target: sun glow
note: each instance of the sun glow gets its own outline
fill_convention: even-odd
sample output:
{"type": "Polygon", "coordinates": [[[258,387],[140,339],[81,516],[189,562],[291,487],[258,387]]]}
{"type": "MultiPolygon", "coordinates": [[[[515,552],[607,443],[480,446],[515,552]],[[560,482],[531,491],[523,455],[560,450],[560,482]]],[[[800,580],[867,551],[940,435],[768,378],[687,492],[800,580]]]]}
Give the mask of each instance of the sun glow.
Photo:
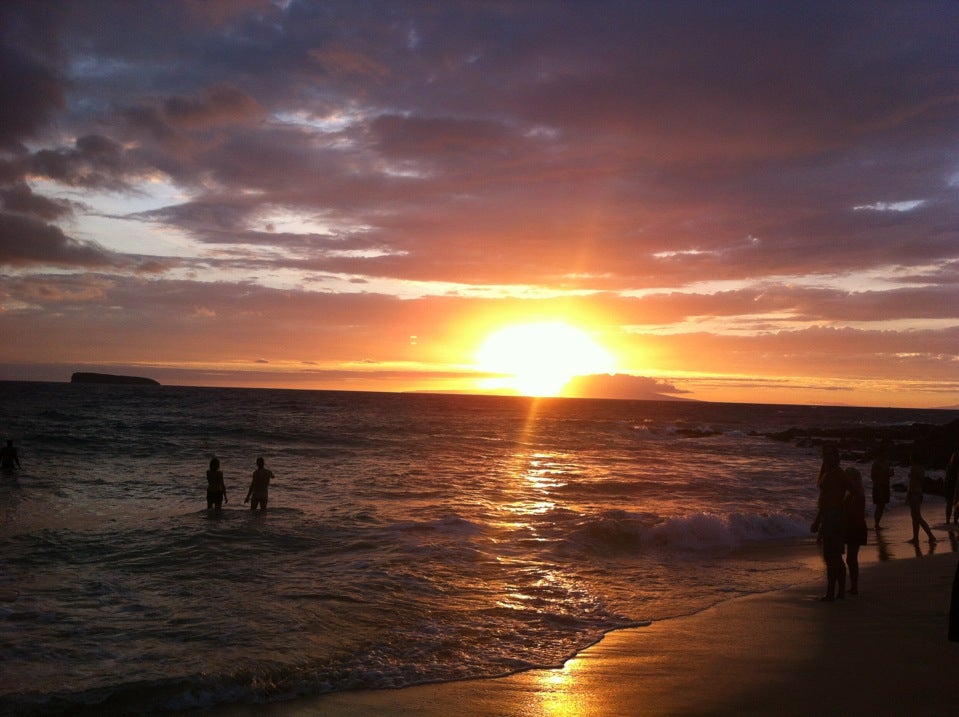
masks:
{"type": "Polygon", "coordinates": [[[599,345],[582,330],[561,322],[546,322],[510,326],[496,331],[487,337],[475,354],[479,369],[504,376],[484,382],[484,388],[506,388],[531,396],[555,396],[573,376],[614,372],[615,364],[613,356],[599,345]]]}

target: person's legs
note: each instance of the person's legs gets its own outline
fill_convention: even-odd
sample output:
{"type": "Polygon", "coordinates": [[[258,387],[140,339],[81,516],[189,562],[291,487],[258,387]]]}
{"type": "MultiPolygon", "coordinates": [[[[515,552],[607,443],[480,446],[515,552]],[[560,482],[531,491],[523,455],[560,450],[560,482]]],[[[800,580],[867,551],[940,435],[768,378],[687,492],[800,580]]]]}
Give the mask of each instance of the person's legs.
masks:
{"type": "Polygon", "coordinates": [[[844,597],[845,587],[845,566],[842,555],[842,544],[836,545],[827,539],[823,546],[823,556],[826,567],[827,588],[822,600],[831,601],[837,597],[837,590],[840,598],[844,597]]]}
{"type": "Polygon", "coordinates": [[[909,503],[913,535],[912,540],[913,542],[917,542],[921,518],[920,512],[919,503],[911,498],[909,503]]]}
{"type": "Polygon", "coordinates": [[[846,566],[841,552],[836,557],[837,585],[837,599],[844,599],[846,590],[846,566]]]}
{"type": "Polygon", "coordinates": [[[826,601],[832,601],[837,598],[843,599],[845,595],[845,565],[840,554],[838,555],[832,555],[827,558],[827,587],[826,592],[822,599],[826,601]]]}
{"type": "Polygon", "coordinates": [[[858,586],[859,570],[858,555],[860,546],[853,544],[847,547],[846,560],[850,581],[850,594],[854,595],[858,594],[858,586]]]}
{"type": "Polygon", "coordinates": [[[826,590],[821,599],[823,601],[833,601],[835,598],[835,591],[836,583],[834,571],[834,566],[832,562],[829,558],[826,558],[826,590]]]}

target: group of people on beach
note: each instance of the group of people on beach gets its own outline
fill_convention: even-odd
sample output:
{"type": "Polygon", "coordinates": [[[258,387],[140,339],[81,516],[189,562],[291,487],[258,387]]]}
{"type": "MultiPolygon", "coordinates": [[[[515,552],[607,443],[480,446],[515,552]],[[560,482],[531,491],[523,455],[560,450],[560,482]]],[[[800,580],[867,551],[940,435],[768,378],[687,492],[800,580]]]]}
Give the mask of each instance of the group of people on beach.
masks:
{"type": "MultiPolygon", "coordinates": [[[[274,474],[265,467],[265,460],[259,456],[256,460],[257,469],[253,471],[252,478],[244,503],[250,503],[250,510],[266,510],[268,501],[269,486],[274,474]]],[[[228,500],[223,473],[220,467],[220,462],[218,458],[212,458],[206,473],[207,481],[207,510],[219,512],[228,500]]]]}
{"type": "MultiPolygon", "coordinates": [[[[845,598],[847,571],[850,585],[849,594],[858,594],[859,565],[858,560],[859,548],[867,543],[867,530],[865,514],[865,493],[861,473],[855,467],[841,468],[840,453],[837,444],[824,444],[822,451],[822,463],[817,480],[819,490],[818,511],[810,530],[818,534],[826,569],[827,585],[822,601],[831,601],[845,598]]],[[[938,541],[921,513],[926,475],[926,470],[918,450],[912,450],[905,502],[909,506],[912,525],[912,544],[918,544],[920,528],[924,531],[931,545],[938,541]]],[[[891,496],[891,478],[894,473],[889,456],[889,445],[884,443],[880,448],[871,467],[872,497],[874,507],[874,530],[881,530],[881,521],[891,496]]],[[[959,466],[959,449],[951,456],[943,487],[946,504],[946,523],[954,517],[959,524],[959,508],[957,490],[957,470],[959,466]]]]}

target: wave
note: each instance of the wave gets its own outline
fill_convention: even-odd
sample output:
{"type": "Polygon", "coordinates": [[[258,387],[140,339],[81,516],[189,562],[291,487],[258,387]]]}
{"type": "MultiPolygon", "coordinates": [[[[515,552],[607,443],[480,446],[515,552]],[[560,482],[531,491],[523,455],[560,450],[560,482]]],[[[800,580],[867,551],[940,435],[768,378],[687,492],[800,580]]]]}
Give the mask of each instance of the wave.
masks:
{"type": "Polygon", "coordinates": [[[782,512],[759,514],[750,513],[714,514],[704,512],[681,516],[662,517],[654,514],[610,509],[579,523],[565,542],[567,547],[605,553],[611,550],[619,552],[640,551],[705,551],[735,547],[751,542],[797,538],[808,535],[808,524],[802,516],[782,512]]]}
{"type": "Polygon", "coordinates": [[[70,693],[25,693],[0,696],[0,714],[21,717],[50,717],[58,715],[70,715],[74,717],[91,717],[107,714],[116,716],[162,714],[191,710],[207,709],[219,705],[279,701],[329,690],[316,690],[315,672],[300,669],[248,672],[233,676],[214,677],[203,675],[182,678],[124,683],[112,686],[70,693]]]}

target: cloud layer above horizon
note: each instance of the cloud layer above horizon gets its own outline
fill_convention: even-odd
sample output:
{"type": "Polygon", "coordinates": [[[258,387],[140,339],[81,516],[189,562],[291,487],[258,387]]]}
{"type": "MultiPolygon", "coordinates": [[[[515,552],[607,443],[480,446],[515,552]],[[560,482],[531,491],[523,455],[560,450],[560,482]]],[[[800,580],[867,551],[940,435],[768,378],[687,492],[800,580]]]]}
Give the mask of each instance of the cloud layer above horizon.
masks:
{"type": "Polygon", "coordinates": [[[499,2],[87,1],[78,3],[7,2],[0,9],[0,322],[5,338],[0,364],[108,364],[288,371],[316,386],[359,387],[362,377],[383,377],[369,387],[436,388],[470,375],[470,351],[484,332],[504,322],[562,318],[579,323],[618,354],[623,374],[660,377],[679,394],[719,398],[723,382],[755,400],[763,390],[804,402],[855,387],[853,402],[908,401],[915,405],[959,404],[959,137],[959,5],[948,2],[499,2]]]}

